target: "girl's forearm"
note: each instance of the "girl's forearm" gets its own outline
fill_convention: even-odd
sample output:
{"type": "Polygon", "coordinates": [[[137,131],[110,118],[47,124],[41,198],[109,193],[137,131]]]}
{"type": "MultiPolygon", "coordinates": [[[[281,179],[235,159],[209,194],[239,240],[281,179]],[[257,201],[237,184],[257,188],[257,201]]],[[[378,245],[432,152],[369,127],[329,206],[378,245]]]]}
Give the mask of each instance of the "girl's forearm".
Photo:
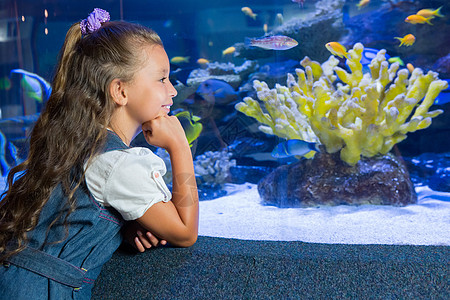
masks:
{"type": "Polygon", "coordinates": [[[196,238],[198,233],[198,194],[193,164],[192,155],[189,146],[187,144],[175,148],[168,151],[171,159],[173,180],[172,183],[172,201],[177,210],[181,220],[188,229],[196,238]]]}

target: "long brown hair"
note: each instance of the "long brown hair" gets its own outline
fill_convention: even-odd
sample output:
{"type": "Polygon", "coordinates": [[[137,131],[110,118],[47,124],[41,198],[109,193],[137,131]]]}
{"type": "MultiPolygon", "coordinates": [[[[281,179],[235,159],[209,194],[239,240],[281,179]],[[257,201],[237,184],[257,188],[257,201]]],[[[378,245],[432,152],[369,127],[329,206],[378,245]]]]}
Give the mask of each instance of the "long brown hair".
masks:
{"type": "Polygon", "coordinates": [[[29,154],[25,161],[11,170],[7,177],[8,190],[2,195],[3,199],[0,203],[0,262],[25,248],[27,241],[27,233],[34,229],[38,222],[40,213],[55,187],[61,183],[69,208],[69,214],[76,209],[76,200],[73,196],[75,191],[84,181],[84,164],[90,161],[101,149],[105,142],[107,128],[116,106],[109,93],[109,86],[113,79],[117,78],[125,82],[131,81],[135,72],[142,66],[145,58],[143,50],[145,46],[162,45],[159,36],[151,29],[135,24],[124,22],[106,22],[96,31],[85,36],[81,35],[79,23],[73,24],[68,31],[60,55],[52,85],[53,90],[45,108],[32,130],[29,142],[29,154]]]}

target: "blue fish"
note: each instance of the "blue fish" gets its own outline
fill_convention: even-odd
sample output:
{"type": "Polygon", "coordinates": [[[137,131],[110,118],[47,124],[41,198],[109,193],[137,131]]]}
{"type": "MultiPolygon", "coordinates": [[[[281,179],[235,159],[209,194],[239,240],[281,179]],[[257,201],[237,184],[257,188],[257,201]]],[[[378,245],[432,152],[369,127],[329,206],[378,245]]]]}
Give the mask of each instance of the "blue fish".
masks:
{"type": "Polygon", "coordinates": [[[196,92],[198,94],[202,96],[208,103],[222,105],[226,105],[233,101],[237,99],[237,93],[231,85],[224,81],[217,79],[208,79],[201,83],[196,92]]]}
{"type": "MultiPolygon", "coordinates": [[[[367,73],[371,71],[370,70],[368,66],[375,57],[380,50],[371,48],[364,48],[360,62],[362,64],[363,68],[363,73],[367,73]]],[[[390,59],[390,56],[387,54],[385,54],[386,60],[390,59]]],[[[346,65],[348,65],[347,62],[346,60],[346,65]]]]}
{"type": "Polygon", "coordinates": [[[291,139],[293,140],[288,140],[280,143],[276,146],[272,152],[272,156],[276,158],[284,158],[297,155],[302,156],[306,154],[311,151],[315,151],[319,152],[318,145],[315,143],[308,142],[301,140],[295,139],[291,139]]]}
{"type": "Polygon", "coordinates": [[[29,72],[22,69],[14,69],[10,71],[10,78],[12,74],[19,74],[23,76],[20,82],[21,86],[25,93],[28,97],[33,99],[38,102],[42,103],[46,101],[50,96],[52,90],[51,86],[45,79],[38,75],[34,73],[29,72]]]}
{"type": "MultiPolygon", "coordinates": [[[[375,58],[377,54],[380,50],[371,48],[364,48],[363,52],[362,53],[362,57],[360,62],[362,65],[366,65],[370,64],[373,59],[374,58],[375,58]]],[[[387,54],[385,54],[386,60],[387,60],[391,57],[387,54]]]]}

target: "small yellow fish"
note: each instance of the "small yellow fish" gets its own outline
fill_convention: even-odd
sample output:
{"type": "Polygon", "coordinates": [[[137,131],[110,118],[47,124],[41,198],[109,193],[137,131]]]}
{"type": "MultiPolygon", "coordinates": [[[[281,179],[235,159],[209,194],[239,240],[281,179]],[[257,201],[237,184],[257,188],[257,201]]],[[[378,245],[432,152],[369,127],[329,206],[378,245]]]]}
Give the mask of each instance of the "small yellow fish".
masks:
{"type": "Polygon", "coordinates": [[[241,10],[244,14],[254,19],[255,21],[256,19],[257,14],[253,13],[252,9],[248,7],[242,7],[241,10]]]}
{"type": "Polygon", "coordinates": [[[188,56],[185,57],[181,56],[176,56],[172,58],[171,57],[170,62],[174,64],[189,63],[189,61],[190,57],[188,56]]]}
{"type": "Polygon", "coordinates": [[[370,0],[360,0],[360,2],[355,6],[359,7],[357,8],[360,9],[366,6],[370,3],[370,0]]]}
{"type": "Polygon", "coordinates": [[[209,63],[209,60],[208,60],[204,58],[199,58],[197,61],[198,64],[203,65],[209,63]]]}
{"type": "Polygon", "coordinates": [[[349,58],[349,56],[345,47],[339,43],[337,42],[330,42],[325,45],[325,47],[334,55],[336,55],[342,58],[344,57],[349,58]]]}
{"type": "Polygon", "coordinates": [[[201,118],[197,116],[193,115],[188,111],[181,111],[175,115],[179,120],[185,132],[186,138],[190,146],[191,147],[192,147],[194,142],[200,135],[203,129],[203,125],[199,122],[198,122],[201,118]]]}
{"type": "Polygon", "coordinates": [[[419,15],[426,18],[431,17],[435,18],[434,17],[436,16],[439,17],[443,17],[445,16],[441,14],[440,11],[442,8],[442,6],[435,10],[431,9],[423,9],[417,12],[416,15],[419,15]]]}
{"type": "Polygon", "coordinates": [[[223,56],[234,53],[236,50],[236,48],[232,46],[230,47],[229,47],[224,50],[223,50],[222,54],[223,56]]]}
{"type": "Polygon", "coordinates": [[[413,24],[422,24],[427,23],[430,25],[434,25],[429,21],[434,17],[427,17],[427,18],[420,15],[409,15],[405,20],[405,22],[413,24]]]}
{"type": "Polygon", "coordinates": [[[416,39],[414,35],[410,34],[408,34],[403,37],[404,38],[396,37],[394,38],[397,39],[401,42],[399,46],[399,47],[403,45],[408,46],[409,46],[413,45],[416,39]]]}
{"type": "Polygon", "coordinates": [[[414,70],[414,66],[410,63],[409,63],[406,65],[409,72],[412,73],[414,70]]]}
{"type": "Polygon", "coordinates": [[[265,33],[266,35],[268,31],[268,25],[266,22],[263,26],[263,29],[265,33]]]}
{"type": "Polygon", "coordinates": [[[392,64],[393,63],[397,62],[400,66],[404,66],[405,65],[403,61],[400,57],[396,56],[398,57],[392,57],[388,59],[388,62],[392,64]]]}

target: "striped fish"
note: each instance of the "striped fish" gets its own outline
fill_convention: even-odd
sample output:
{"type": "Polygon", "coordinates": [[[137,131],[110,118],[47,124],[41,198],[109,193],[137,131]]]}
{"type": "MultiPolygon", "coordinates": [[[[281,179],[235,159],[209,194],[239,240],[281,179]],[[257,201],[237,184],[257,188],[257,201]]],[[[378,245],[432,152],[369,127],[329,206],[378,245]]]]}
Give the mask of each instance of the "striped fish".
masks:
{"type": "Polygon", "coordinates": [[[292,48],[298,45],[297,41],[287,36],[277,35],[273,36],[269,36],[257,39],[254,39],[246,38],[245,42],[246,46],[250,46],[259,47],[268,50],[287,50],[292,48]]]}

